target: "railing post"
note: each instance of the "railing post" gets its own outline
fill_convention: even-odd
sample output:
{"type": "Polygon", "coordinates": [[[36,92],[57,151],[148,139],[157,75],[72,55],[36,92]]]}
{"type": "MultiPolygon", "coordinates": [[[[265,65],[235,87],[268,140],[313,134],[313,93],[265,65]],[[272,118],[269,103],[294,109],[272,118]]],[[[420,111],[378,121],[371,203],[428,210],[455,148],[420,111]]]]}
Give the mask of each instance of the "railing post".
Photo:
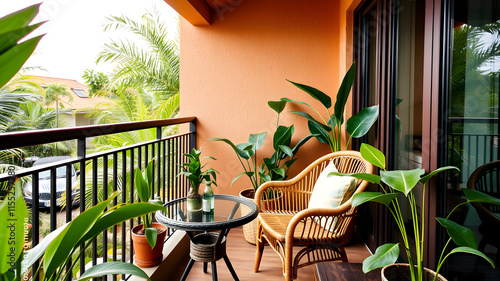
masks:
{"type": "Polygon", "coordinates": [[[190,136],[190,140],[189,151],[190,151],[194,148],[196,148],[196,141],[197,141],[196,137],[197,127],[196,123],[196,119],[189,123],[189,129],[192,133],[190,136]]]}
{"type": "MultiPolygon", "coordinates": [[[[86,146],[86,138],[77,138],[77,154],[79,159],[81,159],[80,164],[80,203],[79,201],[80,207],[80,213],[83,213],[85,210],[85,168],[86,146]]],[[[85,270],[85,255],[80,255],[80,274],[83,274],[85,270]]],[[[80,245],[80,251],[84,251],[84,245],[80,245]]]]}

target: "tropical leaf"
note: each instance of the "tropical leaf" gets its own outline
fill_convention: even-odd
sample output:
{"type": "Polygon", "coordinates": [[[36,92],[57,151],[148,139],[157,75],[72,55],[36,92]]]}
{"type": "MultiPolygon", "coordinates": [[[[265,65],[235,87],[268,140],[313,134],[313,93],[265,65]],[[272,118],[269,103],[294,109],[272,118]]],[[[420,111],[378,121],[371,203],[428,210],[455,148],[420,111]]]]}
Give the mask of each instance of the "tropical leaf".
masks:
{"type": "Polygon", "coordinates": [[[339,124],[343,124],[343,118],[345,106],[354,80],[356,67],[355,63],[353,63],[348,71],[345,75],[343,79],[342,83],[338,91],[334,108],[334,114],[339,122],[339,124]]]}
{"type": "Polygon", "coordinates": [[[268,101],[268,105],[275,111],[279,114],[280,113],[283,111],[286,106],[287,102],[288,101],[281,100],[279,101],[268,101]]]}
{"type": "Polygon", "coordinates": [[[88,280],[92,278],[98,277],[115,274],[133,275],[144,279],[151,280],[147,274],[140,268],[131,263],[119,262],[107,262],[93,266],[87,270],[85,272],[78,280],[80,281],[84,281],[88,280]]]}
{"type": "Polygon", "coordinates": [[[367,133],[378,118],[379,112],[379,105],[374,106],[365,108],[349,119],[346,124],[346,130],[350,137],[355,138],[359,138],[363,136],[367,133]]]}
{"type": "Polygon", "coordinates": [[[249,136],[248,143],[254,145],[254,151],[259,149],[264,143],[267,132],[261,132],[263,133],[254,134],[250,134],[249,136]]]}
{"type": "Polygon", "coordinates": [[[454,169],[459,171],[460,170],[456,167],[452,166],[445,166],[447,167],[442,167],[437,169],[433,171],[427,175],[421,178],[420,181],[421,182],[424,184],[432,177],[436,174],[446,170],[454,169]]]}
{"type": "Polygon", "coordinates": [[[452,239],[458,246],[471,247],[469,248],[477,249],[477,241],[475,235],[473,231],[457,223],[447,219],[436,217],[436,219],[442,226],[446,228],[448,234],[452,239]]]}
{"type": "Polygon", "coordinates": [[[468,202],[473,202],[486,203],[491,204],[500,205],[500,199],[478,191],[477,190],[467,189],[462,189],[465,195],[468,200],[468,202]]]}
{"type": "Polygon", "coordinates": [[[291,83],[300,89],[304,91],[310,95],[312,97],[317,100],[321,102],[321,103],[324,107],[329,108],[332,106],[332,102],[330,97],[321,91],[313,87],[306,85],[294,82],[287,79],[287,81],[291,83]]]}
{"type": "Polygon", "coordinates": [[[378,247],[373,255],[365,259],[362,266],[363,272],[366,273],[374,269],[384,267],[395,263],[399,255],[399,245],[390,243],[378,247]]]}
{"type": "Polygon", "coordinates": [[[487,256],[483,253],[475,249],[468,247],[458,247],[451,250],[449,254],[460,253],[464,253],[473,254],[483,258],[484,259],[489,262],[492,267],[495,268],[495,265],[493,261],[487,256]]]}
{"type": "Polygon", "coordinates": [[[425,169],[415,169],[411,170],[407,170],[385,171],[380,171],[381,180],[388,185],[393,188],[403,193],[407,196],[420,180],[421,176],[425,173],[425,169]]]}
{"type": "Polygon", "coordinates": [[[380,203],[385,205],[387,206],[399,195],[396,193],[389,193],[385,194],[378,192],[360,192],[362,193],[357,193],[353,195],[352,204],[353,207],[358,206],[362,204],[370,201],[380,203]]]}
{"type": "Polygon", "coordinates": [[[364,143],[361,144],[360,152],[363,158],[370,163],[382,169],[385,169],[385,155],[379,150],[368,144],[364,143]]]}

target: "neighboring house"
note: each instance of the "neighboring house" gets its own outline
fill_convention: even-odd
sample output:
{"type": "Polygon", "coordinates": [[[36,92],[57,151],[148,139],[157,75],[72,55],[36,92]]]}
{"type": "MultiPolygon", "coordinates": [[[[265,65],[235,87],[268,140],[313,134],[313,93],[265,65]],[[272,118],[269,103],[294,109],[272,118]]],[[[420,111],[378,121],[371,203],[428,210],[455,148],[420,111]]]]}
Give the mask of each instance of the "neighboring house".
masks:
{"type": "MultiPolygon", "coordinates": [[[[276,116],[265,102],[286,97],[297,100],[309,98],[284,79],[314,86],[334,98],[343,76],[353,61],[357,61],[357,75],[346,115],[377,103],[381,109],[378,123],[363,141],[374,145],[386,153],[389,169],[406,168],[422,168],[428,171],[447,165],[459,166],[461,173],[441,175],[430,186],[427,201],[425,245],[429,250],[424,262],[434,268],[440,250],[445,243],[444,236],[434,217],[443,216],[463,199],[462,191],[471,173],[481,164],[500,159],[499,138],[500,86],[498,78],[500,20],[500,5],[498,1],[438,0],[324,0],[315,1],[293,0],[253,1],[231,0],[164,0],[182,16],[180,24],[181,99],[180,116],[196,116],[198,120],[198,143],[208,154],[219,158],[214,167],[224,175],[218,182],[223,192],[235,194],[246,186],[241,180],[230,189],[230,181],[238,172],[236,158],[225,145],[204,140],[213,137],[227,137],[238,143],[246,141],[248,134],[271,130],[276,116]]],[[[398,239],[384,208],[372,206],[359,209],[359,230],[372,251],[385,242],[398,239]]],[[[448,261],[445,276],[450,276],[449,280],[499,280],[500,270],[494,270],[472,257],[455,256],[448,261]]],[[[313,139],[301,149],[292,175],[329,150],[313,139]]],[[[472,208],[462,209],[455,220],[475,229],[486,228],[472,208]]],[[[282,122],[295,124],[297,139],[309,133],[304,119],[285,112],[282,116],[282,122]]],[[[498,244],[485,249],[490,256],[500,258],[498,244]]],[[[295,110],[298,105],[288,105],[285,111],[295,110]]],[[[269,147],[271,137],[267,137],[265,147],[269,147]]],[[[359,140],[351,147],[358,150],[359,140]]],[[[316,100],[308,99],[316,108],[316,100]]],[[[479,241],[483,236],[476,232],[479,241]]]]}
{"type": "Polygon", "coordinates": [[[86,126],[94,124],[92,120],[86,117],[90,109],[95,108],[98,104],[107,100],[106,98],[98,97],[89,97],[89,88],[87,85],[80,83],[75,80],[60,78],[37,76],[33,76],[45,82],[41,83],[41,85],[44,89],[48,84],[57,84],[66,85],[68,92],[72,95],[73,99],[71,102],[67,97],[63,97],[62,103],[65,109],[70,111],[69,115],[66,110],[64,117],[65,122],[68,127],[86,126]]]}

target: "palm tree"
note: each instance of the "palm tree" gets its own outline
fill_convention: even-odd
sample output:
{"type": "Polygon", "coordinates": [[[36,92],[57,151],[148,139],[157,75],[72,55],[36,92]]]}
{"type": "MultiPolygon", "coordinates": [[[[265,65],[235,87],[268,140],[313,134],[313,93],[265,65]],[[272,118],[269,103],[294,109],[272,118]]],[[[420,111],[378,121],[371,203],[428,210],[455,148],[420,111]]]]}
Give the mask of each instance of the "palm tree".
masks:
{"type": "Polygon", "coordinates": [[[46,90],[45,93],[45,102],[48,108],[50,104],[55,103],[56,107],[56,127],[59,123],[58,117],[59,115],[59,104],[62,100],[63,97],[68,97],[69,102],[73,102],[73,97],[65,85],[59,84],[55,83],[57,84],[52,84],[48,85],[46,90]]]}
{"type": "Polygon", "coordinates": [[[106,61],[119,63],[116,67],[112,77],[112,81],[125,88],[132,87],[141,87],[148,91],[157,93],[162,102],[167,102],[168,98],[179,93],[179,55],[178,38],[172,40],[168,38],[165,24],[161,21],[160,16],[156,10],[153,13],[149,12],[143,15],[141,23],[124,16],[113,16],[108,18],[109,22],[103,30],[121,30],[135,34],[141,44],[140,46],[129,40],[112,40],[111,43],[105,44],[104,49],[99,55],[97,62],[106,61]]]}

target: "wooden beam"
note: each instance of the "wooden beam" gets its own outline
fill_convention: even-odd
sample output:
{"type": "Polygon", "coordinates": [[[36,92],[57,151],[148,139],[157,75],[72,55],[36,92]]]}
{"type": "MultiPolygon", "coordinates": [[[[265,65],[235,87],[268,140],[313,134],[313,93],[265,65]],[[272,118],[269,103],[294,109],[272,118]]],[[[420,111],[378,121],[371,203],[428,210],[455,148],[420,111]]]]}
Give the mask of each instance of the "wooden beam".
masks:
{"type": "Polygon", "coordinates": [[[180,14],[180,15],[193,25],[198,26],[210,25],[212,18],[212,11],[210,7],[205,0],[163,0],[180,14]]]}

